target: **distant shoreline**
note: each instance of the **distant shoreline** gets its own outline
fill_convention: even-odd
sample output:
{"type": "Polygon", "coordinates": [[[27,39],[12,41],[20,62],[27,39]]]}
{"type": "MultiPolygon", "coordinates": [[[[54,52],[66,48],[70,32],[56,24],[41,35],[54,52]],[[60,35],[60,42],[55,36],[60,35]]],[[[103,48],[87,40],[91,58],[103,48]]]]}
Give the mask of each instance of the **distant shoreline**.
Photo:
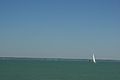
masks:
{"type": "MultiPolygon", "coordinates": [[[[0,57],[0,60],[35,60],[48,61],[91,61],[93,59],[75,59],[61,58],[35,58],[21,57],[0,57]]],[[[102,62],[100,61],[105,62],[120,62],[120,60],[116,60],[104,59],[96,59],[97,62],[102,62]]]]}

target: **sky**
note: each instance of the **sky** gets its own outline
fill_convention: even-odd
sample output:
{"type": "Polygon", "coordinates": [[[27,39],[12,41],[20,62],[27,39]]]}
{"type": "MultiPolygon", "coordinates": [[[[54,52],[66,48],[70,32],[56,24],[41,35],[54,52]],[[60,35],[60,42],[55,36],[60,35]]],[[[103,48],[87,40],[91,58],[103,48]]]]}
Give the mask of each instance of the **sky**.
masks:
{"type": "Polygon", "coordinates": [[[48,58],[64,58],[85,59],[91,59],[93,52],[95,53],[95,57],[98,59],[119,59],[120,61],[120,1],[118,0],[0,0],[0,57],[27,57],[48,58]],[[94,52],[93,50],[94,47],[94,52]]]}

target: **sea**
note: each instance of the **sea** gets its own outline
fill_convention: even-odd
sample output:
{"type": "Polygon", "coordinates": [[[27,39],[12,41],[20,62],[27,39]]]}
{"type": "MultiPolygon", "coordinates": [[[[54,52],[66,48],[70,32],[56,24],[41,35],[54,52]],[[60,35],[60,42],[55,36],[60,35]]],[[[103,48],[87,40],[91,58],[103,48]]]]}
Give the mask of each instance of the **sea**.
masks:
{"type": "Polygon", "coordinates": [[[96,63],[95,63],[88,61],[80,60],[82,61],[66,60],[31,60],[33,59],[25,60],[15,60],[17,59],[8,60],[4,59],[6,60],[0,60],[0,80],[120,80],[120,62],[118,61],[99,61],[96,63]]]}

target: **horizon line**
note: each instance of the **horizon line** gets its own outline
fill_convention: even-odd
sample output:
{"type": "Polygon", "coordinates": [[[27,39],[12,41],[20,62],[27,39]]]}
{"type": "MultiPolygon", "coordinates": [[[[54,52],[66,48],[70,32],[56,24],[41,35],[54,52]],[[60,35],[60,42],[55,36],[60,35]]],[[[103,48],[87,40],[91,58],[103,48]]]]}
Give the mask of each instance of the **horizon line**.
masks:
{"type": "MultiPolygon", "coordinates": [[[[1,58],[14,58],[21,59],[19,58],[23,59],[21,58],[28,59],[60,59],[71,60],[69,59],[74,60],[92,60],[92,58],[88,59],[90,58],[70,58],[58,57],[21,57],[15,56],[17,57],[13,56],[14,57],[10,56],[5,56],[7,57],[3,56],[5,57],[0,57],[1,58]]],[[[95,60],[120,60],[120,59],[109,59],[101,58],[103,59],[98,58],[95,60]]]]}

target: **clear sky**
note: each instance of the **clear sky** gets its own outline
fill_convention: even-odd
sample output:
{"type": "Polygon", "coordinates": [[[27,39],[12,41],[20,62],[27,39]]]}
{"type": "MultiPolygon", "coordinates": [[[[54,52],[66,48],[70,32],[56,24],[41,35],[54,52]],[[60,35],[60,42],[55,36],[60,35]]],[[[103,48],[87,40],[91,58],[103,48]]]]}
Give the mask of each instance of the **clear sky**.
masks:
{"type": "Polygon", "coordinates": [[[82,59],[87,58],[91,58],[92,54],[92,48],[94,48],[94,51],[96,58],[103,59],[120,59],[120,0],[0,0],[0,56],[3,57],[9,56],[10,57],[30,57],[51,58],[78,58],[82,59]]]}

